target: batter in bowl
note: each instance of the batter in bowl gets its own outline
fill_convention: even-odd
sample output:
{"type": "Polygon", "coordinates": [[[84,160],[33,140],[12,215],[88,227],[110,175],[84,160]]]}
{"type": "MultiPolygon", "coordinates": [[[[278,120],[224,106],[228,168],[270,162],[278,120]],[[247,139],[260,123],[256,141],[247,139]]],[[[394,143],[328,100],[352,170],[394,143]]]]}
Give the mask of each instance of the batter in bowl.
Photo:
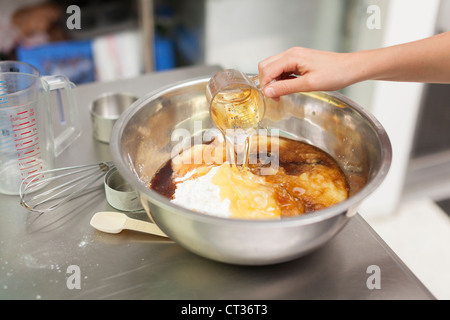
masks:
{"type": "Polygon", "coordinates": [[[246,168],[232,165],[226,161],[224,142],[218,138],[209,143],[195,145],[164,164],[156,173],[150,183],[150,188],[170,199],[173,203],[191,210],[221,217],[237,219],[277,219],[309,213],[337,204],[347,199],[349,195],[349,189],[346,177],[335,160],[327,153],[316,147],[303,142],[280,137],[274,140],[263,136],[252,136],[249,159],[253,159],[246,168]],[[267,154],[258,153],[258,150],[267,150],[272,161],[277,161],[277,165],[274,169],[273,163],[267,163],[267,154]]]}

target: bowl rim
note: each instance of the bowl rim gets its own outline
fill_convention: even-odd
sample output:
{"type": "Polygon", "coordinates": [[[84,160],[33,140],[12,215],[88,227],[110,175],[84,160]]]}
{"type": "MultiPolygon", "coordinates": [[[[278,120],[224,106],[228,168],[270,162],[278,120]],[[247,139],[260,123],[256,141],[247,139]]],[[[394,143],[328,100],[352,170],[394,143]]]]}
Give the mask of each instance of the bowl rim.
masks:
{"type": "Polygon", "coordinates": [[[294,226],[311,224],[329,219],[338,215],[346,213],[349,218],[354,215],[361,202],[368,196],[373,193],[385,179],[391,166],[392,160],[392,145],[387,133],[381,123],[368,111],[352,100],[338,92],[319,92],[341,101],[354,110],[368,121],[373,128],[378,138],[381,145],[381,166],[377,174],[373,179],[354,195],[342,202],[324,209],[294,217],[285,217],[281,219],[254,220],[246,219],[238,219],[219,217],[193,211],[172,203],[170,200],[147,187],[137,178],[137,174],[132,173],[134,170],[127,165],[122,159],[119,141],[124,129],[124,124],[128,122],[138,111],[150,101],[155,100],[166,93],[180,89],[184,87],[208,82],[211,76],[201,76],[180,81],[161,87],[146,94],[137,100],[125,110],[116,122],[111,133],[110,148],[114,164],[122,176],[142,195],[151,200],[150,202],[164,209],[169,209],[171,213],[175,213],[189,216],[208,223],[234,225],[234,224],[258,227],[258,226],[265,227],[272,225],[294,226]],[[349,210],[354,212],[348,213],[349,210]]]}

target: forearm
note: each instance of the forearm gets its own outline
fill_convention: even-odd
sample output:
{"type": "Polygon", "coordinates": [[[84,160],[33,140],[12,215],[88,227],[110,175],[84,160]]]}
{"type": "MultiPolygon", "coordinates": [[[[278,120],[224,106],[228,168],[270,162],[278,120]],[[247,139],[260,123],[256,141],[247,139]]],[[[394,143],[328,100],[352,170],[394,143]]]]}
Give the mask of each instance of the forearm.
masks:
{"type": "Polygon", "coordinates": [[[439,83],[450,83],[450,31],[442,34],[422,40],[390,47],[378,49],[357,52],[352,54],[353,68],[353,83],[368,80],[378,80],[412,82],[439,83]]]}

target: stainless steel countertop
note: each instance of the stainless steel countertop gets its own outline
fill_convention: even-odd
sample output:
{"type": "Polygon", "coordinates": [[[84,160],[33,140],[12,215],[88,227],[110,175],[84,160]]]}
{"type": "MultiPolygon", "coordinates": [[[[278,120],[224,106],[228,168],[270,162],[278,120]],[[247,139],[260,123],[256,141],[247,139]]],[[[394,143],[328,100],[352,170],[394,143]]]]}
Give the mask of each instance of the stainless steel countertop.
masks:
{"type": "MultiPolygon", "coordinates": [[[[92,228],[89,222],[95,212],[115,210],[106,203],[103,189],[73,201],[68,207],[39,216],[21,207],[18,196],[0,195],[0,299],[234,299],[434,299],[434,297],[365,221],[360,215],[356,215],[338,235],[323,247],[307,256],[287,263],[261,267],[245,267],[223,264],[205,259],[187,251],[172,241],[154,236],[128,231],[115,235],[102,233],[92,228]],[[367,282],[372,273],[366,271],[372,265],[379,266],[381,289],[368,289],[367,282]]],[[[109,92],[129,92],[140,97],[162,86],[185,79],[214,74],[220,68],[203,66],[184,68],[166,72],[154,73],[137,78],[107,83],[96,83],[78,86],[79,107],[83,126],[82,136],[57,159],[57,166],[62,167],[111,160],[109,145],[95,141],[92,136],[92,128],[89,116],[89,105],[98,95],[109,92]]],[[[145,213],[132,213],[131,217],[148,220],[145,213]]]]}

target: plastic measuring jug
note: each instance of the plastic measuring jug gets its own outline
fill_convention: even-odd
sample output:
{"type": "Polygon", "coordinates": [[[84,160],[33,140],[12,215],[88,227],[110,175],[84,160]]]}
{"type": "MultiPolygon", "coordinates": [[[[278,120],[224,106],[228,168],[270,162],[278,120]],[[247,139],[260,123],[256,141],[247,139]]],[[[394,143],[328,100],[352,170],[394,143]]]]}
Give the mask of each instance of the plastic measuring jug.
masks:
{"type": "MultiPolygon", "coordinates": [[[[26,63],[14,61],[0,61],[0,193],[11,195],[17,195],[23,179],[32,174],[36,174],[42,171],[55,168],[55,158],[81,134],[74,93],[75,85],[65,77],[60,75],[42,77],[37,69],[26,63]]],[[[44,175],[35,175],[37,180],[44,178],[44,175]]]]}

